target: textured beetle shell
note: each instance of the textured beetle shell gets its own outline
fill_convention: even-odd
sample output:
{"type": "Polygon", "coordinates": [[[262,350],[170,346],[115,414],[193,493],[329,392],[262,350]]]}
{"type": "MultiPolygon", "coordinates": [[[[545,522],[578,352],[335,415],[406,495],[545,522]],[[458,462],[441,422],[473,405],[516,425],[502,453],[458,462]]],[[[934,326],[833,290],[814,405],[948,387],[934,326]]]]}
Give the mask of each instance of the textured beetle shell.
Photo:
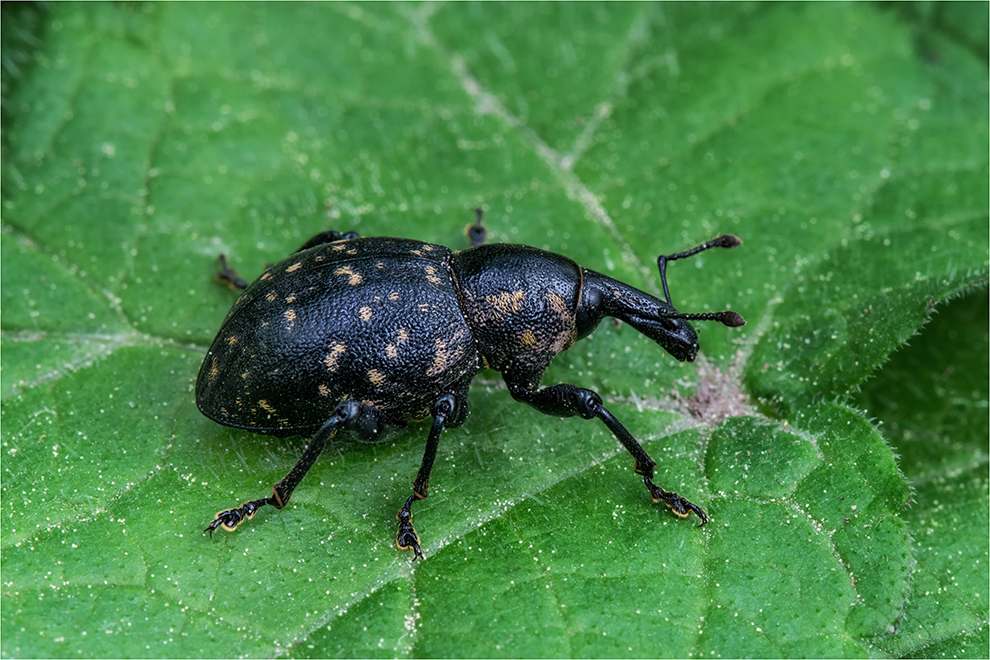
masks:
{"type": "Polygon", "coordinates": [[[503,373],[531,379],[537,383],[555,355],[571,347],[576,340],[576,310],[581,291],[582,269],[567,257],[523,245],[487,244],[454,254],[452,261],[466,315],[470,322],[478,348],[488,366],[503,373]]]}
{"type": "Polygon", "coordinates": [[[428,416],[436,398],[448,392],[464,393],[479,367],[479,358],[462,311],[450,270],[450,251],[444,247],[405,239],[363,238],[324,244],[295,254],[270,268],[246,289],[230,311],[208,353],[197,379],[196,400],[201,412],[219,423],[274,435],[299,435],[313,432],[329,418],[339,403],[348,400],[367,402],[395,425],[428,416]]]}

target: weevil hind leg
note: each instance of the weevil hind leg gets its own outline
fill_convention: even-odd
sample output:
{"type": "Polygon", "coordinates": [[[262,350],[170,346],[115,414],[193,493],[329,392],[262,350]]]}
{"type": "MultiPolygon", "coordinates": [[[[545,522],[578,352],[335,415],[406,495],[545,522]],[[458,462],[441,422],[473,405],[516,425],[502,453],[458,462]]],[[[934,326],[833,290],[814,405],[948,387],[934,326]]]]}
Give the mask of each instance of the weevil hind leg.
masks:
{"type": "Polygon", "coordinates": [[[654,502],[663,501],[678,517],[687,517],[692,511],[700,518],[702,527],[709,519],[701,508],[675,493],[664,490],[653,483],[654,469],[657,465],[635,438],[603,404],[600,395],[591,390],[568,384],[553,385],[540,389],[533,385],[539,379],[515,378],[506,374],[505,379],[513,399],[527,403],[542,413],[558,417],[568,417],[578,415],[584,419],[599,418],[635,459],[635,473],[642,476],[654,502]]]}
{"type": "Polygon", "coordinates": [[[227,531],[232,531],[245,520],[253,517],[262,506],[271,505],[278,509],[283,508],[288,502],[293,492],[319,457],[329,439],[335,436],[338,431],[345,430],[353,431],[360,436],[377,435],[382,426],[381,416],[379,412],[366,404],[352,401],[339,404],[333,414],[319,429],[307,445],[301,457],[285,477],[273,486],[272,496],[247,502],[238,507],[217,513],[215,518],[203,532],[211,534],[221,527],[227,531]]]}
{"type": "Polygon", "coordinates": [[[242,290],[247,288],[248,284],[229,264],[225,254],[221,254],[217,256],[221,269],[216,275],[216,279],[220,282],[226,284],[232,288],[242,290]]]}

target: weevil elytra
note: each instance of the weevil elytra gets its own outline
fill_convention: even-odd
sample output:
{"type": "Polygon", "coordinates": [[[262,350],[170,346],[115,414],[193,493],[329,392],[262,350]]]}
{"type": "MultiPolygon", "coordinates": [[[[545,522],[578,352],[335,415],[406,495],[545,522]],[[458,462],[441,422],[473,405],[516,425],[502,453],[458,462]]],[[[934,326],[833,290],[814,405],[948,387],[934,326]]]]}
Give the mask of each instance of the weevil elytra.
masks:
{"type": "Polygon", "coordinates": [[[485,368],[500,371],[512,397],[550,416],[599,418],[631,454],[654,502],[662,501],[680,518],[695,512],[704,526],[708,515],[689,500],[652,483],[656,463],[608,409],[595,391],[567,383],[540,387],[541,378],[554,357],[591,333],[606,316],[626,322],[680,361],[694,361],[699,347],[691,320],[711,320],[733,328],[746,323],[735,311],[683,315],[672,306],[666,275],[667,264],[715,247],[730,248],[742,244],[734,235],[724,235],[686,251],[657,258],[665,300],[581,266],[565,256],[518,244],[485,244],[481,213],[470,229],[472,248],[456,252],[438,245],[400,238],[362,238],[353,233],[325,232],[312,238],[286,259],[270,267],[248,287],[224,261],[219,278],[244,291],[230,311],[205,358],[196,385],[196,403],[204,415],[222,424],[276,436],[312,436],[301,458],[269,496],[220,512],[205,531],[232,530],[267,504],[281,509],[334,435],[345,430],[368,442],[410,421],[433,417],[424,453],[411,493],[398,513],[397,547],[424,556],[412,520],[411,504],[425,498],[442,431],[462,425],[468,413],[468,388],[475,374],[485,368]]]}

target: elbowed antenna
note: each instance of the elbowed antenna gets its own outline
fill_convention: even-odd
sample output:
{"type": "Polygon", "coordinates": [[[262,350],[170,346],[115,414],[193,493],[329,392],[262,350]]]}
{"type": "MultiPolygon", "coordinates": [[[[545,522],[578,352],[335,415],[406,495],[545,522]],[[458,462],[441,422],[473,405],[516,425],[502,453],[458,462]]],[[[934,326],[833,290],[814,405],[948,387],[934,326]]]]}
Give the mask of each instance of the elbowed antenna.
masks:
{"type": "MultiPolygon", "coordinates": [[[[671,309],[673,308],[666,277],[666,267],[668,262],[689,257],[713,247],[730,248],[742,245],[742,239],[730,234],[725,234],[688,250],[671,255],[662,255],[658,257],[658,267],[666,300],[671,309]]],[[[672,319],[697,320],[707,320],[716,321],[728,327],[738,327],[746,324],[742,316],[735,312],[729,311],[709,313],[684,314],[676,312],[668,312],[662,309],[659,316],[672,319]]]]}
{"type": "Polygon", "coordinates": [[[745,319],[737,313],[732,311],[725,311],[713,313],[698,313],[694,314],[668,313],[661,310],[660,314],[663,318],[693,320],[704,320],[717,321],[728,327],[739,327],[746,324],[745,319]]]}

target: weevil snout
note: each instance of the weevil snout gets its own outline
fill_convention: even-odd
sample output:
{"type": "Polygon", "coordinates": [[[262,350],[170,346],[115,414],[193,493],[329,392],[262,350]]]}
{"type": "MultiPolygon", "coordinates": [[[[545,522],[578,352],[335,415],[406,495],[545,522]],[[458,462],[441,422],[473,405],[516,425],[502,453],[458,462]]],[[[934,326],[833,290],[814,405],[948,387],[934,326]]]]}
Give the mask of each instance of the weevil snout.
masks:
{"type": "Polygon", "coordinates": [[[684,319],[666,317],[662,314],[670,312],[660,307],[659,314],[659,320],[662,327],[662,332],[652,337],[665,350],[679,361],[693,362],[697,355],[699,348],[697,335],[692,325],[684,319]]]}

